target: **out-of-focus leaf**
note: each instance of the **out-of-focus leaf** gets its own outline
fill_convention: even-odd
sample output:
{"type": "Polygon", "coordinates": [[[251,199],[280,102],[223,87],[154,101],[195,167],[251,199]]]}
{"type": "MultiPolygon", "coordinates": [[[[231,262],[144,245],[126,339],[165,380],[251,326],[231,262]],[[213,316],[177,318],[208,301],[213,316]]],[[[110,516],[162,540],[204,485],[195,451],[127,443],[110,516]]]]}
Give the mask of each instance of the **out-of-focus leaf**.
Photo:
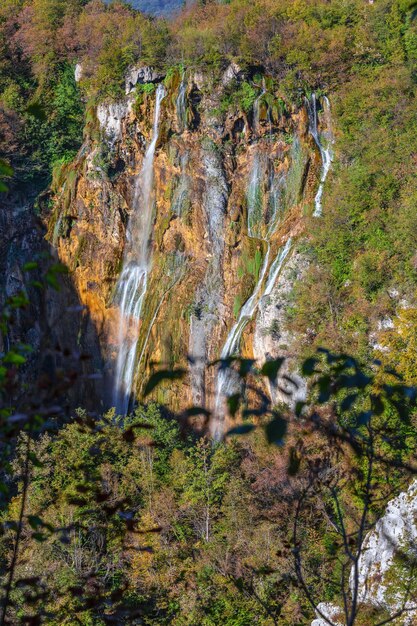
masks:
{"type": "Polygon", "coordinates": [[[26,109],[26,112],[40,121],[44,121],[48,118],[47,117],[44,107],[39,103],[36,102],[29,104],[26,109]]]}
{"type": "Polygon", "coordinates": [[[307,404],[303,401],[297,401],[295,408],[295,415],[298,417],[300,417],[306,405],[307,404]]]}
{"type": "Polygon", "coordinates": [[[233,418],[236,414],[239,408],[240,404],[240,400],[241,398],[239,393],[238,393],[227,397],[227,403],[229,411],[233,418]]]}
{"type": "Polygon", "coordinates": [[[326,375],[326,376],[321,377],[318,383],[319,391],[318,402],[322,404],[326,403],[330,399],[331,391],[331,380],[330,376],[326,375]]]}
{"type": "Polygon", "coordinates": [[[294,447],[291,447],[289,452],[288,469],[288,474],[292,476],[294,476],[298,473],[301,461],[300,455],[294,447]]]}
{"type": "Polygon", "coordinates": [[[245,359],[241,358],[240,360],[239,358],[239,374],[241,377],[245,377],[248,373],[250,373],[256,361],[253,359],[245,359]]]}
{"type": "Polygon", "coordinates": [[[277,415],[266,425],[265,430],[268,443],[272,443],[278,445],[282,445],[285,435],[287,431],[288,425],[287,421],[278,415],[277,415]]]}
{"type": "Polygon", "coordinates": [[[383,402],[380,396],[373,396],[375,395],[371,396],[372,406],[373,413],[376,415],[382,415],[384,411],[385,407],[383,402]]]}
{"type": "Polygon", "coordinates": [[[316,373],[317,370],[315,368],[318,363],[318,359],[313,357],[311,357],[304,361],[303,365],[302,366],[302,374],[305,376],[311,376],[312,374],[316,373]]]}
{"type": "Polygon", "coordinates": [[[364,425],[368,424],[372,416],[372,411],[364,411],[360,413],[359,413],[357,417],[357,421],[358,425],[364,425]]]}
{"type": "Polygon", "coordinates": [[[144,394],[145,397],[151,393],[162,381],[170,380],[170,381],[182,379],[186,375],[186,371],[183,369],[178,369],[176,370],[161,370],[153,374],[149,379],[145,387],[144,394]]]}
{"type": "Polygon", "coordinates": [[[226,436],[239,435],[243,435],[247,434],[252,431],[256,428],[255,425],[251,424],[243,424],[230,429],[226,434],[226,436]]]}
{"type": "Polygon", "coordinates": [[[35,453],[31,452],[28,454],[29,458],[34,467],[40,468],[43,467],[43,463],[39,460],[35,453]]]}
{"type": "Polygon", "coordinates": [[[185,413],[187,417],[192,417],[196,416],[203,415],[207,418],[210,417],[211,413],[210,411],[203,407],[195,406],[187,409],[186,409],[185,413]]]}
{"type": "Polygon", "coordinates": [[[38,516],[32,515],[28,515],[27,518],[29,525],[35,530],[40,527],[43,526],[43,521],[38,516]]]}
{"type": "Polygon", "coordinates": [[[6,176],[8,177],[13,176],[13,169],[7,162],[2,159],[0,159],[0,176],[6,176]]]}
{"type": "Polygon", "coordinates": [[[282,366],[285,360],[284,358],[274,360],[266,361],[261,369],[261,375],[266,376],[272,383],[277,379],[278,373],[282,366]]]}
{"type": "Polygon", "coordinates": [[[25,271],[31,271],[38,268],[38,263],[36,262],[26,262],[28,263],[24,264],[23,269],[25,271]]]}
{"type": "Polygon", "coordinates": [[[358,396],[358,394],[351,394],[347,396],[346,396],[341,403],[341,410],[344,411],[348,411],[352,406],[356,400],[358,396]]]}

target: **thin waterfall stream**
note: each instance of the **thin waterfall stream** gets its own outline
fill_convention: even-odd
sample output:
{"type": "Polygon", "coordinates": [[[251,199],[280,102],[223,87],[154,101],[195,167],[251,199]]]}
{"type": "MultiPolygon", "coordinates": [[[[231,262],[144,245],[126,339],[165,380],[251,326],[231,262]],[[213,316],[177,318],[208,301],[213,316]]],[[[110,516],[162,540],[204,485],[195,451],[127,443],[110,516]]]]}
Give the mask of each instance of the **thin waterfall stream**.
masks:
{"type": "Polygon", "coordinates": [[[164,85],[159,85],[156,91],[156,99],[152,134],[150,143],[146,151],[141,170],[137,178],[135,190],[133,211],[128,224],[124,257],[123,268],[116,287],[115,301],[119,304],[120,315],[118,333],[118,350],[115,374],[113,400],[117,413],[124,416],[128,411],[134,382],[135,372],[136,352],[139,335],[141,312],[148,285],[148,278],[151,262],[151,248],[150,244],[152,229],[154,201],[153,190],[154,174],[153,170],[156,145],[158,140],[161,103],[165,95],[164,85]]]}
{"type": "Polygon", "coordinates": [[[322,214],[322,199],[325,181],[330,170],[333,158],[332,146],[333,138],[331,128],[330,103],[326,96],[323,97],[323,107],[328,127],[326,144],[324,147],[321,137],[322,133],[319,133],[318,128],[317,103],[316,95],[312,93],[311,101],[307,100],[307,106],[309,121],[309,131],[313,138],[319,150],[322,162],[322,166],[320,180],[318,190],[315,197],[315,208],[313,214],[314,217],[320,217],[322,214]]]}

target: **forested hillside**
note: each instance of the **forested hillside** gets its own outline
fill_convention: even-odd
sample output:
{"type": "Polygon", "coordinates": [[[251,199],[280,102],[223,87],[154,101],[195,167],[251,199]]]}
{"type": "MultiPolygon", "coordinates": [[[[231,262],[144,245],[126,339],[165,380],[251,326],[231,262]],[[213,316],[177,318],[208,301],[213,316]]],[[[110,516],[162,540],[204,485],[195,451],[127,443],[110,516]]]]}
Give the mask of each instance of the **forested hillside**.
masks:
{"type": "Polygon", "coordinates": [[[120,624],[336,626],[412,625],[416,619],[415,524],[417,333],[417,224],[415,171],[417,155],[417,21],[411,0],[240,0],[199,2],[182,8],[167,3],[84,0],[3,0],[0,7],[0,306],[0,414],[2,421],[1,529],[2,624],[120,624]]]}

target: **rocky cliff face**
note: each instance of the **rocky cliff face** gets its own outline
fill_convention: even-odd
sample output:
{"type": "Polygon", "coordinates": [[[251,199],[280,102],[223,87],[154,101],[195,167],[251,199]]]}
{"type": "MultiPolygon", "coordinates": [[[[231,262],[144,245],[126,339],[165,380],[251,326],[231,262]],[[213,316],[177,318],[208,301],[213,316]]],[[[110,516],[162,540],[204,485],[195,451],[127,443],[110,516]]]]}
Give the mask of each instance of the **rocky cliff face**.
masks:
{"type": "MultiPolygon", "coordinates": [[[[175,408],[194,402],[214,408],[217,388],[215,370],[203,366],[225,352],[230,332],[238,323],[233,350],[262,360],[288,354],[289,342],[285,329],[285,307],[293,283],[302,273],[304,260],[296,248],[305,228],[306,217],[311,215],[322,174],[322,159],[305,104],[290,105],[279,99],[266,79],[243,76],[237,66],[230,66],[218,81],[197,74],[174,72],[164,79],[149,69],[130,72],[125,101],[102,105],[87,112],[85,140],[76,160],[56,175],[44,217],[48,230],[48,238],[70,271],[80,301],[87,307],[100,341],[110,390],[120,345],[120,303],[116,302],[115,289],[123,264],[129,220],[143,208],[135,192],[155,120],[155,84],[164,80],[165,92],[159,115],[158,139],[153,161],[152,214],[150,269],[138,327],[133,388],[139,396],[152,362],[185,367],[189,372],[188,379],[159,392],[158,400],[171,402],[175,408]],[[239,90],[252,98],[240,106],[232,97],[239,90]]],[[[319,132],[326,130],[326,118],[317,102],[319,132]]],[[[275,389],[276,400],[283,399],[275,389]]]]}

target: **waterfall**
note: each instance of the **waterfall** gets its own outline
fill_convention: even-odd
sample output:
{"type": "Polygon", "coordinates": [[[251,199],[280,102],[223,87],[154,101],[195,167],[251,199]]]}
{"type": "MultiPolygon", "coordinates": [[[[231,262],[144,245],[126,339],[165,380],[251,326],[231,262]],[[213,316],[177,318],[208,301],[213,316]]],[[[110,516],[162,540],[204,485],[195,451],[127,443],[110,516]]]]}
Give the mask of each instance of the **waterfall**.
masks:
{"type": "Polygon", "coordinates": [[[319,150],[322,162],[322,166],[319,187],[315,199],[315,209],[313,213],[313,217],[320,217],[322,213],[322,198],[326,179],[330,169],[333,157],[332,148],[333,139],[330,124],[330,104],[326,95],[323,99],[323,108],[327,118],[329,127],[326,146],[323,146],[321,135],[318,131],[317,105],[316,96],[313,92],[311,101],[307,101],[307,107],[309,119],[309,131],[313,138],[319,150]]]}
{"type": "Polygon", "coordinates": [[[267,227],[267,240],[271,237],[275,231],[282,216],[285,203],[285,195],[287,178],[285,173],[281,172],[280,174],[276,175],[273,168],[270,174],[269,187],[268,216],[267,227]]]}
{"type": "MultiPolygon", "coordinates": [[[[281,249],[271,265],[266,283],[265,282],[270,259],[270,239],[276,229],[278,222],[284,196],[286,178],[284,174],[277,176],[273,173],[269,175],[269,194],[267,210],[265,214],[263,187],[263,179],[266,172],[266,166],[261,153],[257,150],[253,159],[248,184],[246,197],[247,201],[247,215],[248,233],[250,237],[254,237],[267,243],[267,249],[259,275],[258,279],[252,294],[242,307],[237,320],[229,332],[221,352],[220,359],[224,360],[238,353],[243,332],[255,313],[260,301],[265,295],[269,295],[274,285],[291,248],[291,239],[281,249]]],[[[229,368],[220,368],[217,378],[214,417],[212,428],[212,432],[215,439],[221,438],[223,427],[223,408],[224,399],[239,390],[239,382],[233,371],[229,368]]]]}
{"type": "Polygon", "coordinates": [[[263,171],[260,154],[256,152],[253,162],[246,196],[248,209],[247,212],[248,233],[250,237],[262,237],[261,232],[263,213],[263,191],[262,187],[263,171]]]}
{"type": "Polygon", "coordinates": [[[176,101],[176,108],[178,125],[181,131],[184,131],[187,127],[187,119],[186,98],[187,84],[184,72],[179,88],[178,95],[176,101]]]}
{"type": "Polygon", "coordinates": [[[126,234],[127,242],[125,250],[123,268],[116,287],[115,301],[119,304],[120,316],[118,338],[118,350],[114,386],[113,403],[118,414],[126,415],[129,409],[130,398],[133,388],[137,345],[139,336],[140,317],[148,283],[148,276],[151,260],[151,250],[150,243],[152,227],[154,199],[153,194],[153,167],[155,151],[158,138],[161,103],[165,95],[164,87],[159,85],[156,92],[156,101],[151,141],[147,149],[140,172],[137,179],[135,188],[133,212],[130,218],[126,234]]]}
{"type": "Polygon", "coordinates": [[[264,291],[263,290],[262,298],[271,294],[284,263],[286,260],[291,249],[292,240],[293,239],[289,238],[286,243],[284,247],[280,250],[276,258],[272,264],[270,270],[264,291]]]}
{"type": "MultiPolygon", "coordinates": [[[[246,302],[241,310],[237,321],[230,331],[222,350],[220,358],[224,360],[234,355],[238,352],[243,331],[252,318],[259,302],[258,297],[267,269],[269,261],[270,250],[269,245],[265,256],[260,274],[255,288],[251,296],[246,302]]],[[[223,431],[222,415],[224,398],[228,397],[238,390],[238,382],[231,369],[228,368],[219,370],[217,380],[214,418],[212,428],[213,437],[217,440],[221,438],[223,431]]]]}
{"type": "Polygon", "coordinates": [[[253,122],[255,133],[257,134],[259,133],[260,119],[260,101],[263,96],[266,92],[265,80],[263,77],[262,84],[262,90],[255,100],[253,106],[253,122]]]}

